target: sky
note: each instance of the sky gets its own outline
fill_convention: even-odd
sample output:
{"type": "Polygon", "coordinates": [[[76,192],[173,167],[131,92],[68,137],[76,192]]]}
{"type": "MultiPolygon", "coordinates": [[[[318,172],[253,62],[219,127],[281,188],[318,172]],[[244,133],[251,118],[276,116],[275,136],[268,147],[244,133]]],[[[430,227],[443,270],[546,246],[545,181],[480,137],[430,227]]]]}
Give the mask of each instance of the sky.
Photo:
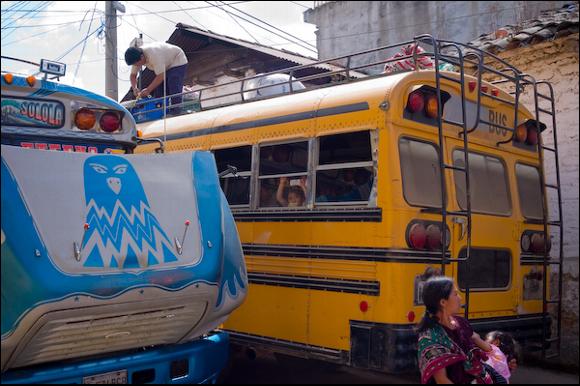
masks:
{"type": "MultiPolygon", "coordinates": [[[[55,60],[67,64],[67,73],[60,83],[77,86],[104,95],[105,91],[105,72],[104,1],[1,1],[1,42],[2,56],[14,57],[38,63],[43,59],[55,60]]],[[[120,1],[125,7],[125,14],[118,12],[118,59],[119,97],[123,96],[129,88],[130,67],[124,63],[124,53],[131,41],[142,33],[144,42],[167,41],[179,22],[221,34],[286,50],[313,57],[317,54],[240,19],[228,15],[223,9],[249,19],[230,7],[219,8],[212,5],[225,3],[216,1],[120,1]]],[[[303,11],[312,6],[313,1],[232,1],[226,3],[236,8],[262,20],[315,46],[316,42],[316,26],[303,22],[303,11]]],[[[2,58],[1,70],[25,74],[34,73],[38,68],[2,58]]]]}

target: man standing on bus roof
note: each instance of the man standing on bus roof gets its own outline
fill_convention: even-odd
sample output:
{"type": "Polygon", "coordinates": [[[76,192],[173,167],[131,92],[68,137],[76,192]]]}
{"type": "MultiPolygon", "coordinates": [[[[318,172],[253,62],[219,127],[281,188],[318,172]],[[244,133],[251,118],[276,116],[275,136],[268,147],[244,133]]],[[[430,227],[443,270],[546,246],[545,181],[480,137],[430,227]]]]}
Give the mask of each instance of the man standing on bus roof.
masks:
{"type": "MultiPolygon", "coordinates": [[[[180,47],[163,42],[152,42],[139,47],[129,47],[125,53],[125,60],[127,64],[132,66],[130,79],[133,92],[136,97],[141,98],[151,95],[156,98],[163,98],[163,87],[160,87],[163,82],[165,72],[166,84],[165,91],[167,95],[181,94],[183,86],[186,69],[188,61],[184,52],[180,47]],[[143,65],[155,73],[155,77],[149,86],[142,90],[137,87],[137,75],[143,65]]],[[[182,99],[181,95],[171,98],[171,105],[181,104],[182,99]]]]}

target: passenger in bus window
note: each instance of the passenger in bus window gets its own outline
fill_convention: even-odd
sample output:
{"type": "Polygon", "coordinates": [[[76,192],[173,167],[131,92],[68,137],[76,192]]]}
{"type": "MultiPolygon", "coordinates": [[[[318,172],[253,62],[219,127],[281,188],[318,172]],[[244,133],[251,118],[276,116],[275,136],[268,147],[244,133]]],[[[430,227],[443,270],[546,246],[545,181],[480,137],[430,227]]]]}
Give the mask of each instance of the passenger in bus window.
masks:
{"type": "Polygon", "coordinates": [[[280,205],[276,198],[276,190],[275,186],[272,181],[276,181],[273,179],[265,179],[261,181],[260,188],[260,207],[279,207],[280,205]]]}
{"type": "Polygon", "coordinates": [[[287,177],[281,177],[280,179],[276,197],[278,202],[281,206],[290,207],[300,207],[304,205],[306,198],[306,177],[304,176],[297,180],[291,181],[297,183],[292,185],[287,177]]]}
{"type": "Polygon", "coordinates": [[[354,177],[355,184],[361,200],[368,200],[371,191],[372,185],[371,172],[364,168],[357,168],[355,172],[354,177]]]}
{"type": "Polygon", "coordinates": [[[320,179],[319,180],[317,184],[318,185],[317,190],[316,202],[325,202],[334,201],[334,197],[336,196],[336,189],[330,184],[320,179]]]}
{"type": "Polygon", "coordinates": [[[340,187],[340,191],[335,200],[345,202],[356,201],[361,201],[361,196],[357,188],[355,181],[355,169],[346,169],[342,171],[342,179],[340,187]]]}

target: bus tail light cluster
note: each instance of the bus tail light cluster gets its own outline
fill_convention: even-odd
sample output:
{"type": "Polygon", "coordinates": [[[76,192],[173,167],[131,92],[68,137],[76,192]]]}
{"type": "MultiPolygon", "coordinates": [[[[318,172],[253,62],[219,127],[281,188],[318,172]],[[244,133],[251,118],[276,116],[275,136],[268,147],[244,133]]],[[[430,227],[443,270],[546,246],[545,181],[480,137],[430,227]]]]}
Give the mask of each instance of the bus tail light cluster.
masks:
{"type": "Polygon", "coordinates": [[[432,118],[437,118],[438,114],[438,103],[436,95],[424,93],[422,90],[416,90],[410,94],[407,105],[407,109],[412,113],[417,113],[424,112],[425,116],[432,118]]]}
{"type": "Polygon", "coordinates": [[[521,247],[523,252],[536,254],[543,253],[546,246],[548,253],[551,249],[551,242],[550,238],[545,238],[543,232],[525,231],[521,237],[521,247]]]}
{"type": "MultiPolygon", "coordinates": [[[[441,223],[422,221],[412,221],[407,228],[407,232],[406,236],[408,245],[413,249],[436,251],[441,250],[443,242],[443,235],[441,223]]],[[[446,229],[446,250],[450,244],[450,233],[448,229],[446,229]]]]}
{"type": "MultiPolygon", "coordinates": [[[[439,108],[436,90],[427,86],[423,86],[418,89],[410,93],[407,101],[406,110],[412,114],[421,114],[430,119],[436,119],[438,116],[438,110],[439,108]]],[[[443,105],[450,99],[450,95],[446,91],[441,91],[441,97],[443,105]]]]}
{"type": "Polygon", "coordinates": [[[529,120],[524,123],[519,125],[516,129],[514,136],[514,141],[519,143],[523,143],[534,146],[538,144],[539,138],[539,133],[545,130],[546,125],[540,122],[539,125],[539,130],[535,120],[529,120]]]}
{"type": "Polygon", "coordinates": [[[119,113],[114,111],[108,111],[96,110],[84,107],[80,109],[75,113],[74,118],[75,126],[81,130],[89,130],[94,129],[98,118],[99,125],[98,128],[103,131],[108,133],[112,133],[121,129],[121,117],[119,113]]]}

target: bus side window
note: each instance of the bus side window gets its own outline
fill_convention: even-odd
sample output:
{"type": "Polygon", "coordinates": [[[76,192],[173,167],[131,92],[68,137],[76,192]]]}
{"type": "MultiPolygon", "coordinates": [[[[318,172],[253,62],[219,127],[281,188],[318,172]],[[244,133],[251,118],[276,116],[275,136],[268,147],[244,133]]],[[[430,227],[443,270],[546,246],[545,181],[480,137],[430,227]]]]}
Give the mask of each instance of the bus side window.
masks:
{"type": "Polygon", "coordinates": [[[234,148],[215,150],[214,154],[218,171],[221,172],[227,169],[228,165],[235,166],[238,170],[238,178],[230,174],[220,178],[220,184],[229,204],[233,206],[245,206],[249,205],[252,152],[252,146],[244,146],[234,148]]]}
{"type": "Polygon", "coordinates": [[[333,203],[345,203],[368,202],[374,182],[374,175],[371,146],[369,131],[358,132],[320,137],[319,160],[316,172],[316,204],[333,203]]]}
{"type": "Polygon", "coordinates": [[[261,146],[260,151],[259,192],[259,207],[304,207],[306,204],[308,165],[308,141],[302,141],[300,142],[261,146]]]}
{"type": "Polygon", "coordinates": [[[409,204],[415,206],[441,208],[441,196],[439,158],[437,148],[433,143],[407,138],[401,138],[399,142],[400,162],[404,197],[409,204]]]}

